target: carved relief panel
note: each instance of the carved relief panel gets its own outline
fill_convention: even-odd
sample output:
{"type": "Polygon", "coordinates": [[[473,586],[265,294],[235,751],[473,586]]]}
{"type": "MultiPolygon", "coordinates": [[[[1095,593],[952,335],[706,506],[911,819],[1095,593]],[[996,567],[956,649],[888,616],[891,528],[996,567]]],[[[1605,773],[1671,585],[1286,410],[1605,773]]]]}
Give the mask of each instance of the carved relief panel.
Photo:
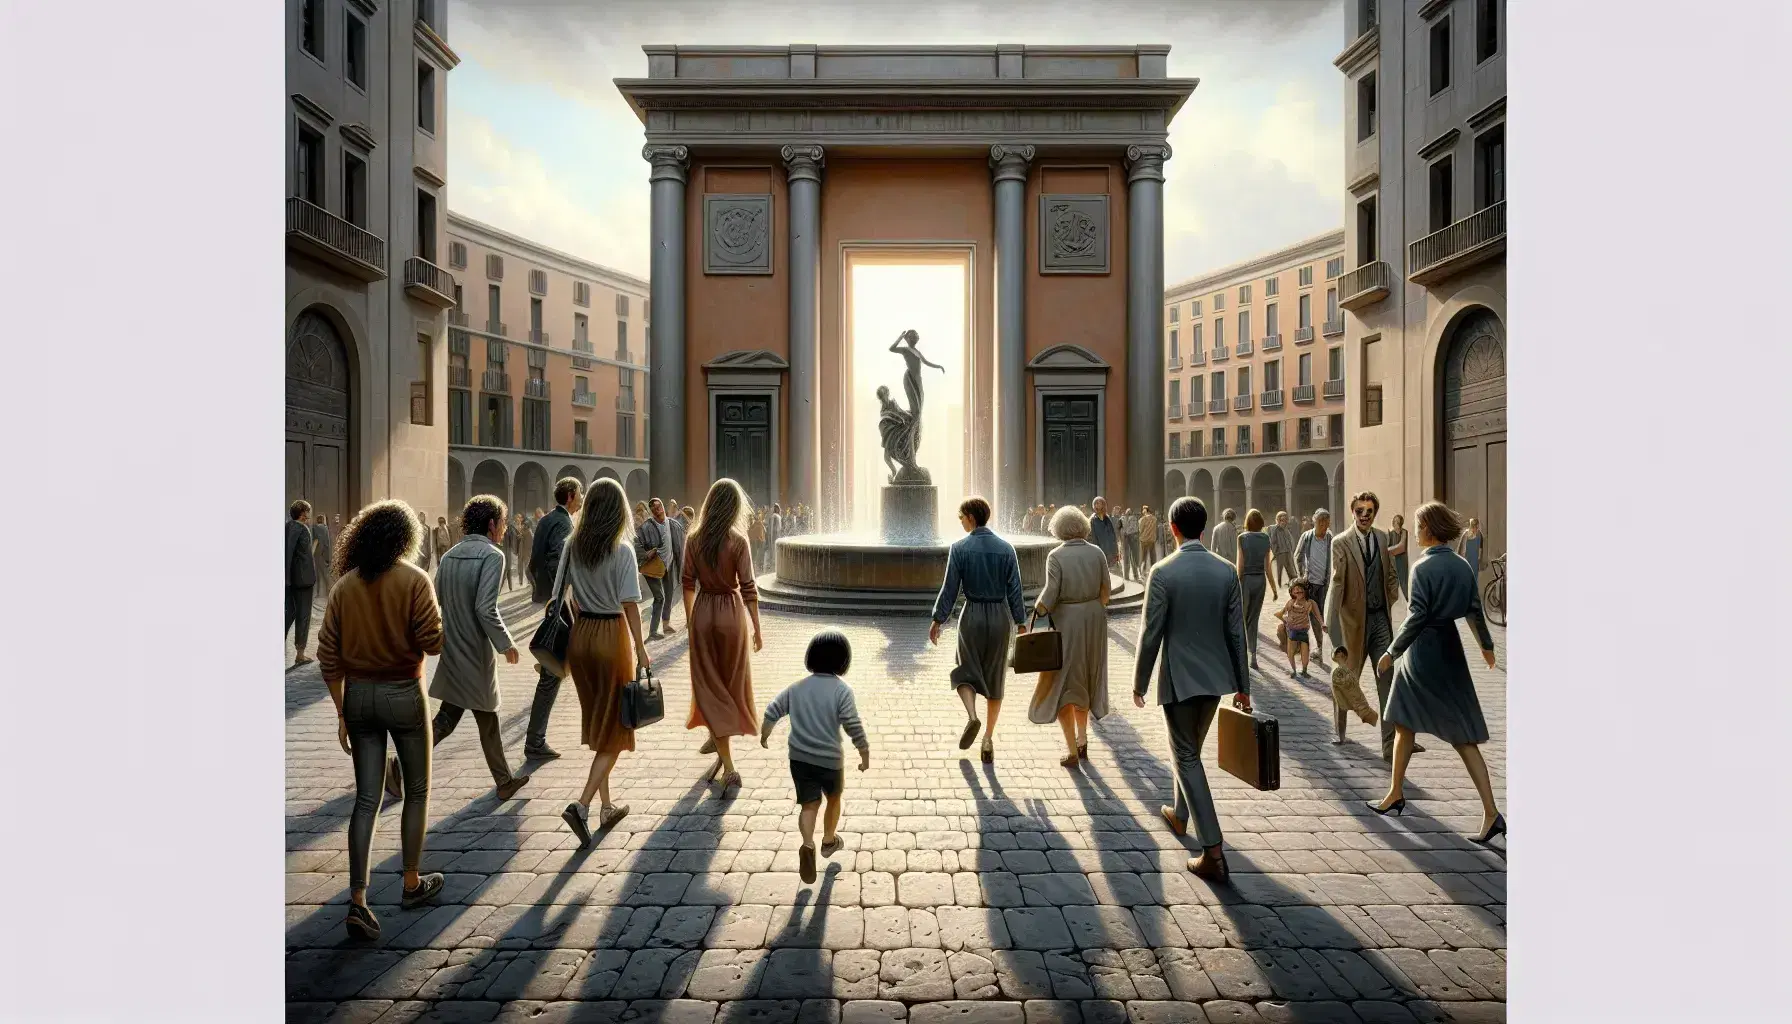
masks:
{"type": "Polygon", "coordinates": [[[713,194],[704,196],[705,273],[711,275],[768,275],[773,273],[772,216],[772,196],[768,194],[713,194]]]}
{"type": "Polygon", "coordinates": [[[1109,219],[1108,196],[1100,194],[1041,194],[1040,199],[1039,230],[1041,274],[1105,274],[1109,272],[1109,219]]]}

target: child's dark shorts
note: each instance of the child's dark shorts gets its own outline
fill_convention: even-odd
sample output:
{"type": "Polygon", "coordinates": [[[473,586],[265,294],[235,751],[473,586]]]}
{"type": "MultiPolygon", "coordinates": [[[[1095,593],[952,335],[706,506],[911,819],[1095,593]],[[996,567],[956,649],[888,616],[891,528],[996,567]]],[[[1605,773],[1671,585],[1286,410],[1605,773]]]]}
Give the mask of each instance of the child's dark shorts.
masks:
{"type": "Polygon", "coordinates": [[[796,799],[799,804],[806,804],[822,799],[824,795],[837,796],[843,791],[844,768],[823,766],[800,760],[792,759],[790,763],[791,774],[796,790],[796,799]]]}

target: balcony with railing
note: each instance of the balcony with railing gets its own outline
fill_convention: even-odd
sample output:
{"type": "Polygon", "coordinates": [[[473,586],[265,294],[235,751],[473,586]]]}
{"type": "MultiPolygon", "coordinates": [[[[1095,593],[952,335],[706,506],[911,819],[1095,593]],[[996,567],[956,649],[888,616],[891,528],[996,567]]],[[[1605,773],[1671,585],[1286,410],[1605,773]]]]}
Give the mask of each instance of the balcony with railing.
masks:
{"type": "Polygon", "coordinates": [[[537,329],[530,329],[528,339],[530,343],[546,347],[550,345],[550,336],[545,330],[537,329]]]}
{"type": "Polygon", "coordinates": [[[1254,400],[1254,395],[1246,393],[1234,397],[1232,405],[1234,411],[1247,412],[1253,408],[1254,400]]]}
{"type": "Polygon", "coordinates": [[[1280,350],[1282,347],[1282,339],[1280,333],[1266,336],[1261,340],[1261,347],[1264,352],[1271,352],[1280,350]]]}
{"type": "Polygon", "coordinates": [[[1282,452],[1282,446],[1280,440],[1265,440],[1261,448],[1261,452],[1265,454],[1273,454],[1282,452]]]}
{"type": "Polygon", "coordinates": [[[1227,446],[1225,442],[1212,442],[1206,448],[1204,453],[1208,456],[1225,456],[1227,453],[1227,446]]]}
{"type": "Polygon", "coordinates": [[[574,368],[588,370],[593,367],[592,358],[594,351],[588,339],[574,338],[572,344],[572,364],[574,368]]]}
{"type": "Polygon", "coordinates": [[[1418,284],[1430,285],[1446,279],[1503,253],[1506,247],[1506,202],[1502,200],[1478,211],[1438,231],[1412,242],[1408,248],[1408,279],[1418,284]]]}
{"type": "Polygon", "coordinates": [[[286,235],[288,245],[336,268],[363,282],[379,281],[387,277],[384,239],[299,197],[288,197],[286,201],[286,235]]]}
{"type": "Polygon", "coordinates": [[[589,438],[582,436],[575,436],[573,443],[573,453],[580,455],[590,455],[594,454],[593,447],[589,438]]]}
{"type": "Polygon", "coordinates": [[[1180,421],[1183,417],[1183,406],[1179,403],[1172,403],[1167,406],[1167,419],[1174,421],[1180,421]]]}
{"type": "Polygon", "coordinates": [[[1206,412],[1206,407],[1204,402],[1198,397],[1193,397],[1189,402],[1185,408],[1185,415],[1191,419],[1204,417],[1206,412]]]}
{"type": "Polygon", "coordinates": [[[1297,450],[1310,450],[1315,447],[1313,438],[1309,435],[1301,435],[1297,440],[1297,450]]]}
{"type": "Polygon", "coordinates": [[[501,337],[508,337],[508,331],[507,324],[494,320],[488,320],[483,327],[484,333],[495,335],[501,337]]]}
{"type": "Polygon", "coordinates": [[[1191,367],[1207,365],[1207,355],[1205,350],[1197,349],[1190,354],[1188,364],[1191,367]]]}
{"type": "Polygon", "coordinates": [[[1262,392],[1259,399],[1259,407],[1266,410],[1282,408],[1283,403],[1283,393],[1281,389],[1275,389],[1262,392]]]}
{"type": "Polygon", "coordinates": [[[1341,448],[1345,445],[1342,430],[1329,432],[1326,441],[1325,447],[1332,448],[1341,448]]]}
{"type": "Polygon", "coordinates": [[[407,259],[404,268],[404,286],[407,294],[429,305],[439,308],[451,308],[454,304],[454,279],[451,273],[421,257],[414,256],[407,259]]]}
{"type": "Polygon", "coordinates": [[[1312,385],[1297,385],[1293,390],[1292,401],[1297,404],[1310,404],[1316,400],[1316,388],[1312,385]]]}
{"type": "Polygon", "coordinates": [[[1391,266],[1382,260],[1361,265],[1342,276],[1339,286],[1339,305],[1345,309],[1354,311],[1368,307],[1380,301],[1388,295],[1391,287],[1392,271],[1391,266]]]}
{"type": "Polygon", "coordinates": [[[1249,439],[1240,439],[1236,444],[1233,454],[1240,455],[1245,455],[1252,454],[1254,449],[1252,443],[1249,439]]]}
{"type": "Polygon", "coordinates": [[[595,408],[596,402],[595,392],[588,390],[574,390],[571,395],[571,401],[574,406],[589,408],[595,408]]]}
{"type": "Polygon", "coordinates": [[[1324,381],[1323,386],[1323,395],[1327,400],[1338,399],[1343,399],[1345,395],[1345,381],[1341,378],[1324,381]]]}
{"type": "Polygon", "coordinates": [[[630,356],[630,351],[628,346],[619,344],[616,348],[614,357],[616,361],[624,363],[632,363],[630,356]]]}
{"type": "Polygon", "coordinates": [[[469,316],[464,309],[450,309],[447,314],[448,323],[452,326],[463,328],[467,328],[471,325],[469,316]]]}
{"type": "Polygon", "coordinates": [[[455,367],[451,366],[448,370],[449,384],[450,388],[471,389],[471,370],[467,367],[455,367]]]}
{"type": "Polygon", "coordinates": [[[1174,355],[1169,358],[1166,369],[1170,372],[1175,372],[1181,370],[1184,366],[1183,361],[1179,355],[1174,355]]]}
{"type": "Polygon", "coordinates": [[[1212,414],[1224,414],[1228,408],[1228,401],[1223,397],[1210,399],[1207,405],[1208,412],[1212,414]]]}
{"type": "Polygon", "coordinates": [[[544,379],[529,378],[524,381],[524,397],[530,399],[546,400],[550,398],[550,382],[544,379]]]}
{"type": "Polygon", "coordinates": [[[1247,338],[1238,341],[1234,350],[1234,354],[1242,358],[1252,354],[1253,348],[1253,344],[1251,340],[1247,338]]]}
{"type": "Polygon", "coordinates": [[[1345,325],[1343,319],[1339,318],[1325,321],[1323,325],[1322,332],[1325,337],[1333,337],[1343,334],[1345,330],[1345,325]]]}
{"type": "Polygon", "coordinates": [[[1229,348],[1224,343],[1216,343],[1212,349],[1212,360],[1217,363],[1228,360],[1230,356],[1229,348]]]}
{"type": "Polygon", "coordinates": [[[510,394],[510,381],[507,373],[497,370],[487,370],[482,373],[480,388],[482,392],[497,394],[510,394]]]}
{"type": "Polygon", "coordinates": [[[1294,342],[1297,346],[1300,345],[1310,344],[1314,339],[1314,329],[1310,326],[1296,328],[1294,335],[1294,342]]]}
{"type": "Polygon", "coordinates": [[[618,394],[615,400],[615,407],[617,412],[632,413],[637,411],[637,405],[635,397],[631,394],[627,395],[618,394]]]}

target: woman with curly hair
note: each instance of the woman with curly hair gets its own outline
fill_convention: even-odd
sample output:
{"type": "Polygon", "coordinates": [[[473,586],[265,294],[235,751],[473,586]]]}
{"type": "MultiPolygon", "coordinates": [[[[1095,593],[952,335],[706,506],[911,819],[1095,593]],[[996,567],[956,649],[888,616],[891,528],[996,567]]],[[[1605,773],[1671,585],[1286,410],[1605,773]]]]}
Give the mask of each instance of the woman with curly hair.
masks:
{"type": "Polygon", "coordinates": [[[549,599],[557,598],[570,583],[574,622],[565,659],[581,708],[581,741],[595,753],[581,799],[566,806],[562,816],[585,848],[591,842],[590,806],[594,798],[601,798],[598,828],[608,828],[628,813],[629,807],[612,803],[608,779],[621,752],[635,750],[633,730],[621,724],[622,689],[635,675],[637,663],[651,665],[644,643],[640,613],[640,578],[633,548],[623,537],[631,522],[623,486],[610,478],[593,481],[560,561],[549,599]]]}
{"type": "Polygon", "coordinates": [[[735,480],[723,477],[710,486],[697,523],[688,541],[681,576],[689,648],[692,702],[686,729],[707,728],[710,737],[701,750],[720,755],[713,773],[721,772],[724,792],[741,787],[741,777],[734,767],[728,739],[737,735],[757,735],[759,722],[753,696],[748,627],[753,652],[762,648],[758,603],[750,543],[743,528],[751,509],[744,491],[735,480]]]}
{"type": "Polygon", "coordinates": [[[414,511],[402,501],[387,499],[368,505],[353,518],[335,546],[333,569],[338,581],[329,595],[319,639],[317,661],[339,717],[338,739],[353,761],[356,789],[348,836],[351,901],[345,926],[353,938],[378,939],[381,926],[367,905],[370,853],[387,771],[387,740],[392,740],[403,775],[401,837],[404,884],[402,902],[407,910],[432,900],[444,886],[442,873],[419,874],[427,817],[432,742],[428,703],[421,681],[425,657],[442,652],[442,621],[428,575],[414,564],[423,529],[414,511]]]}

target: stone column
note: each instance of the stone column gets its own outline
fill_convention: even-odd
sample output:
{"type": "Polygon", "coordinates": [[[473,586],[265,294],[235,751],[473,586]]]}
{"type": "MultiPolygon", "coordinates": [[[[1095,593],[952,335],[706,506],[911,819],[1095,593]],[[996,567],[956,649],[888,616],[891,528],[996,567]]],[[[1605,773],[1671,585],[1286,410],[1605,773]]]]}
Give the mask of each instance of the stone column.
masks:
{"type": "Polygon", "coordinates": [[[787,249],[789,282],[788,373],[788,482],[783,501],[820,509],[819,368],[820,176],[824,156],[821,146],[783,146],[780,153],[787,170],[789,197],[789,243],[787,249]]]}
{"type": "Polygon", "coordinates": [[[1170,148],[1162,143],[1129,146],[1125,155],[1128,174],[1127,350],[1126,379],[1127,503],[1136,505],[1160,489],[1165,475],[1165,436],[1163,328],[1164,281],[1163,256],[1163,162],[1170,157],[1170,148]]]}
{"type": "MultiPolygon", "coordinates": [[[[686,373],[685,304],[685,202],[688,149],[681,145],[645,145],[642,155],[651,164],[650,281],[651,321],[649,333],[649,399],[647,409],[651,417],[648,452],[649,490],[656,495],[691,493],[686,474],[687,443],[684,388],[686,373]]],[[[631,500],[642,500],[646,495],[630,495],[631,500]]]]}
{"type": "Polygon", "coordinates": [[[995,496],[995,518],[1002,527],[1012,529],[1031,498],[1027,485],[1026,460],[1025,328],[1026,222],[1025,196],[1029,165],[1036,153],[1033,146],[994,145],[989,152],[994,184],[996,383],[997,492],[995,496]]]}

